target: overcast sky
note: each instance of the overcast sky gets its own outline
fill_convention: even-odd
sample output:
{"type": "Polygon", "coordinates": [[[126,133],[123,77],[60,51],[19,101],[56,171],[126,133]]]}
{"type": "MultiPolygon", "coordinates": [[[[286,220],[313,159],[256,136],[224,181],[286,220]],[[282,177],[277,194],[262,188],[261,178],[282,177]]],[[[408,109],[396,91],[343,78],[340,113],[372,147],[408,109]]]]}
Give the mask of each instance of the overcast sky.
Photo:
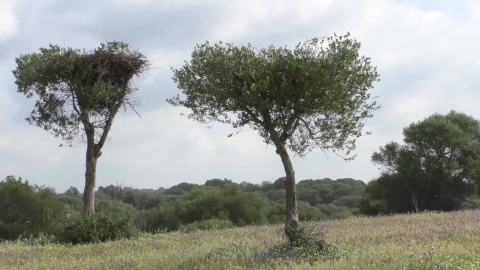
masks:
{"type": "Polygon", "coordinates": [[[222,41],[242,45],[249,43],[256,47],[293,45],[312,38],[350,32],[362,45],[361,53],[371,58],[382,79],[372,90],[382,108],[366,121],[365,131],[371,131],[372,135],[357,139],[356,160],[347,163],[332,153],[314,152],[303,158],[292,158],[297,180],[350,177],[368,182],[379,175],[378,168],[370,162],[371,153],[389,141],[402,141],[402,128],[436,112],[445,113],[453,109],[480,118],[480,1],[410,0],[311,0],[307,1],[261,0],[179,0],[171,1],[149,0],[90,0],[76,1],[54,0],[0,0],[0,180],[9,175],[21,176],[36,184],[52,186],[61,193],[70,186],[84,187],[85,144],[76,143],[73,148],[57,146],[63,142],[49,133],[29,124],[24,120],[33,107],[34,101],[18,93],[11,71],[16,68],[15,57],[35,52],[51,43],[67,47],[93,49],[102,42],[114,40],[126,42],[147,56],[152,63],[152,69],[135,80],[142,105],[138,109],[141,119],[132,111],[119,111],[97,167],[97,187],[118,183],[140,188],[170,187],[181,182],[202,183],[211,178],[227,178],[237,182],[245,181],[256,183],[275,180],[284,175],[282,164],[273,147],[265,145],[257,133],[246,131],[227,139],[232,128],[218,124],[209,129],[180,115],[181,109],[172,107],[164,100],[179,93],[173,81],[170,67],[180,67],[197,43],[222,41]]]}

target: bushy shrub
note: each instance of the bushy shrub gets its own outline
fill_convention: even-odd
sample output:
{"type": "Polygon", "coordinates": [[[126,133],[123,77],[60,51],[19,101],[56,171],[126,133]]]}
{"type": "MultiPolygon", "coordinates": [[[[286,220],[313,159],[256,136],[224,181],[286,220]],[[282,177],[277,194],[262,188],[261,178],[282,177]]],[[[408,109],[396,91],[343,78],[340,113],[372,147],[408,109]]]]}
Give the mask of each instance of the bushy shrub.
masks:
{"type": "Polygon", "coordinates": [[[308,226],[303,224],[299,225],[285,225],[285,235],[288,240],[289,245],[294,248],[297,248],[304,247],[302,248],[321,250],[325,249],[327,245],[325,239],[324,235],[325,235],[323,231],[308,226]]]}
{"type": "Polygon", "coordinates": [[[232,228],[233,227],[233,223],[229,220],[209,219],[210,220],[198,221],[189,224],[180,226],[179,230],[183,232],[193,232],[199,230],[216,230],[221,229],[232,228]]]}
{"type": "Polygon", "coordinates": [[[263,251],[257,252],[248,259],[250,265],[254,268],[261,266],[274,269],[280,264],[284,262],[306,262],[313,265],[316,261],[337,259],[347,254],[346,250],[343,250],[325,241],[325,231],[321,228],[316,227],[312,224],[304,223],[299,225],[287,227],[285,229],[285,240],[279,244],[268,247],[266,242],[263,251]]]}
{"type": "Polygon", "coordinates": [[[55,231],[54,233],[59,242],[64,243],[78,244],[91,243],[96,243],[115,240],[135,238],[138,234],[139,230],[135,224],[133,218],[128,216],[117,216],[105,214],[97,214],[90,216],[85,216],[77,212],[67,212],[64,217],[55,224],[55,231]]]}

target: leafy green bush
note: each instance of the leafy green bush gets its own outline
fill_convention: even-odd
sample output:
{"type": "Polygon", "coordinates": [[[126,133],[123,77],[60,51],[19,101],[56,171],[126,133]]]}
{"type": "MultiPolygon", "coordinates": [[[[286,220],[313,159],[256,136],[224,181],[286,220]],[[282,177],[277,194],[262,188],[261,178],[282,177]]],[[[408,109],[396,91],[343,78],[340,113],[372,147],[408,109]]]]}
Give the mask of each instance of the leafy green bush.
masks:
{"type": "Polygon", "coordinates": [[[301,247],[309,249],[316,249],[321,250],[325,249],[327,245],[324,237],[325,233],[322,231],[315,228],[300,224],[302,225],[286,225],[285,230],[285,234],[291,247],[297,248],[301,247]]]}
{"type": "Polygon", "coordinates": [[[54,233],[59,242],[77,244],[92,243],[96,243],[114,240],[136,238],[139,231],[132,217],[126,216],[117,216],[105,214],[97,214],[90,216],[85,216],[77,212],[67,212],[64,217],[55,224],[56,229],[54,233]]]}
{"type": "Polygon", "coordinates": [[[233,227],[233,223],[229,220],[209,219],[210,220],[198,221],[189,224],[180,226],[179,230],[183,232],[191,232],[199,230],[213,230],[231,228],[233,227]]]}
{"type": "Polygon", "coordinates": [[[327,243],[324,236],[325,232],[323,229],[316,227],[312,224],[305,223],[295,226],[286,227],[285,240],[279,244],[275,245],[269,247],[266,242],[263,250],[257,252],[248,259],[249,264],[254,268],[258,266],[266,266],[270,268],[276,268],[280,262],[306,262],[312,265],[316,262],[322,260],[326,260],[337,259],[346,254],[346,250],[343,250],[329,243],[327,243]]]}

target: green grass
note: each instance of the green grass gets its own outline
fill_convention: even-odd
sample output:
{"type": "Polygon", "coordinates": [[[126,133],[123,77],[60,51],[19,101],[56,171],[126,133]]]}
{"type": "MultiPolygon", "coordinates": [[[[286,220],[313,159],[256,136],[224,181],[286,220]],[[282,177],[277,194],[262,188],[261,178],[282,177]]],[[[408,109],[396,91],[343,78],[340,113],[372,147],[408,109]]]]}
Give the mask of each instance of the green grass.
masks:
{"type": "Polygon", "coordinates": [[[57,245],[30,245],[23,242],[4,242],[0,244],[0,269],[253,269],[292,269],[480,269],[480,210],[445,213],[428,213],[370,218],[351,218],[344,220],[313,223],[311,225],[326,229],[326,241],[336,246],[334,256],[322,257],[311,265],[307,260],[297,263],[286,260],[268,260],[266,264],[261,264],[257,258],[282,241],[282,226],[254,226],[230,229],[189,233],[174,233],[147,235],[137,240],[118,241],[92,245],[67,246],[57,245]]]}

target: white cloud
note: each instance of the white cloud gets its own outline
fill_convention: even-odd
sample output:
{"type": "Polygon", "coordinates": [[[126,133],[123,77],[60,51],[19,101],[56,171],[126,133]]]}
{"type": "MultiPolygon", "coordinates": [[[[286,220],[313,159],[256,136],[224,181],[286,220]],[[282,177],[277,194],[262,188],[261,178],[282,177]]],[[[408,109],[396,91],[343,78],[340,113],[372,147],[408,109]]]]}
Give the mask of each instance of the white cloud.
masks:
{"type": "Polygon", "coordinates": [[[4,43],[13,37],[17,32],[18,27],[16,18],[14,12],[14,0],[0,0],[0,44],[4,43]]]}

